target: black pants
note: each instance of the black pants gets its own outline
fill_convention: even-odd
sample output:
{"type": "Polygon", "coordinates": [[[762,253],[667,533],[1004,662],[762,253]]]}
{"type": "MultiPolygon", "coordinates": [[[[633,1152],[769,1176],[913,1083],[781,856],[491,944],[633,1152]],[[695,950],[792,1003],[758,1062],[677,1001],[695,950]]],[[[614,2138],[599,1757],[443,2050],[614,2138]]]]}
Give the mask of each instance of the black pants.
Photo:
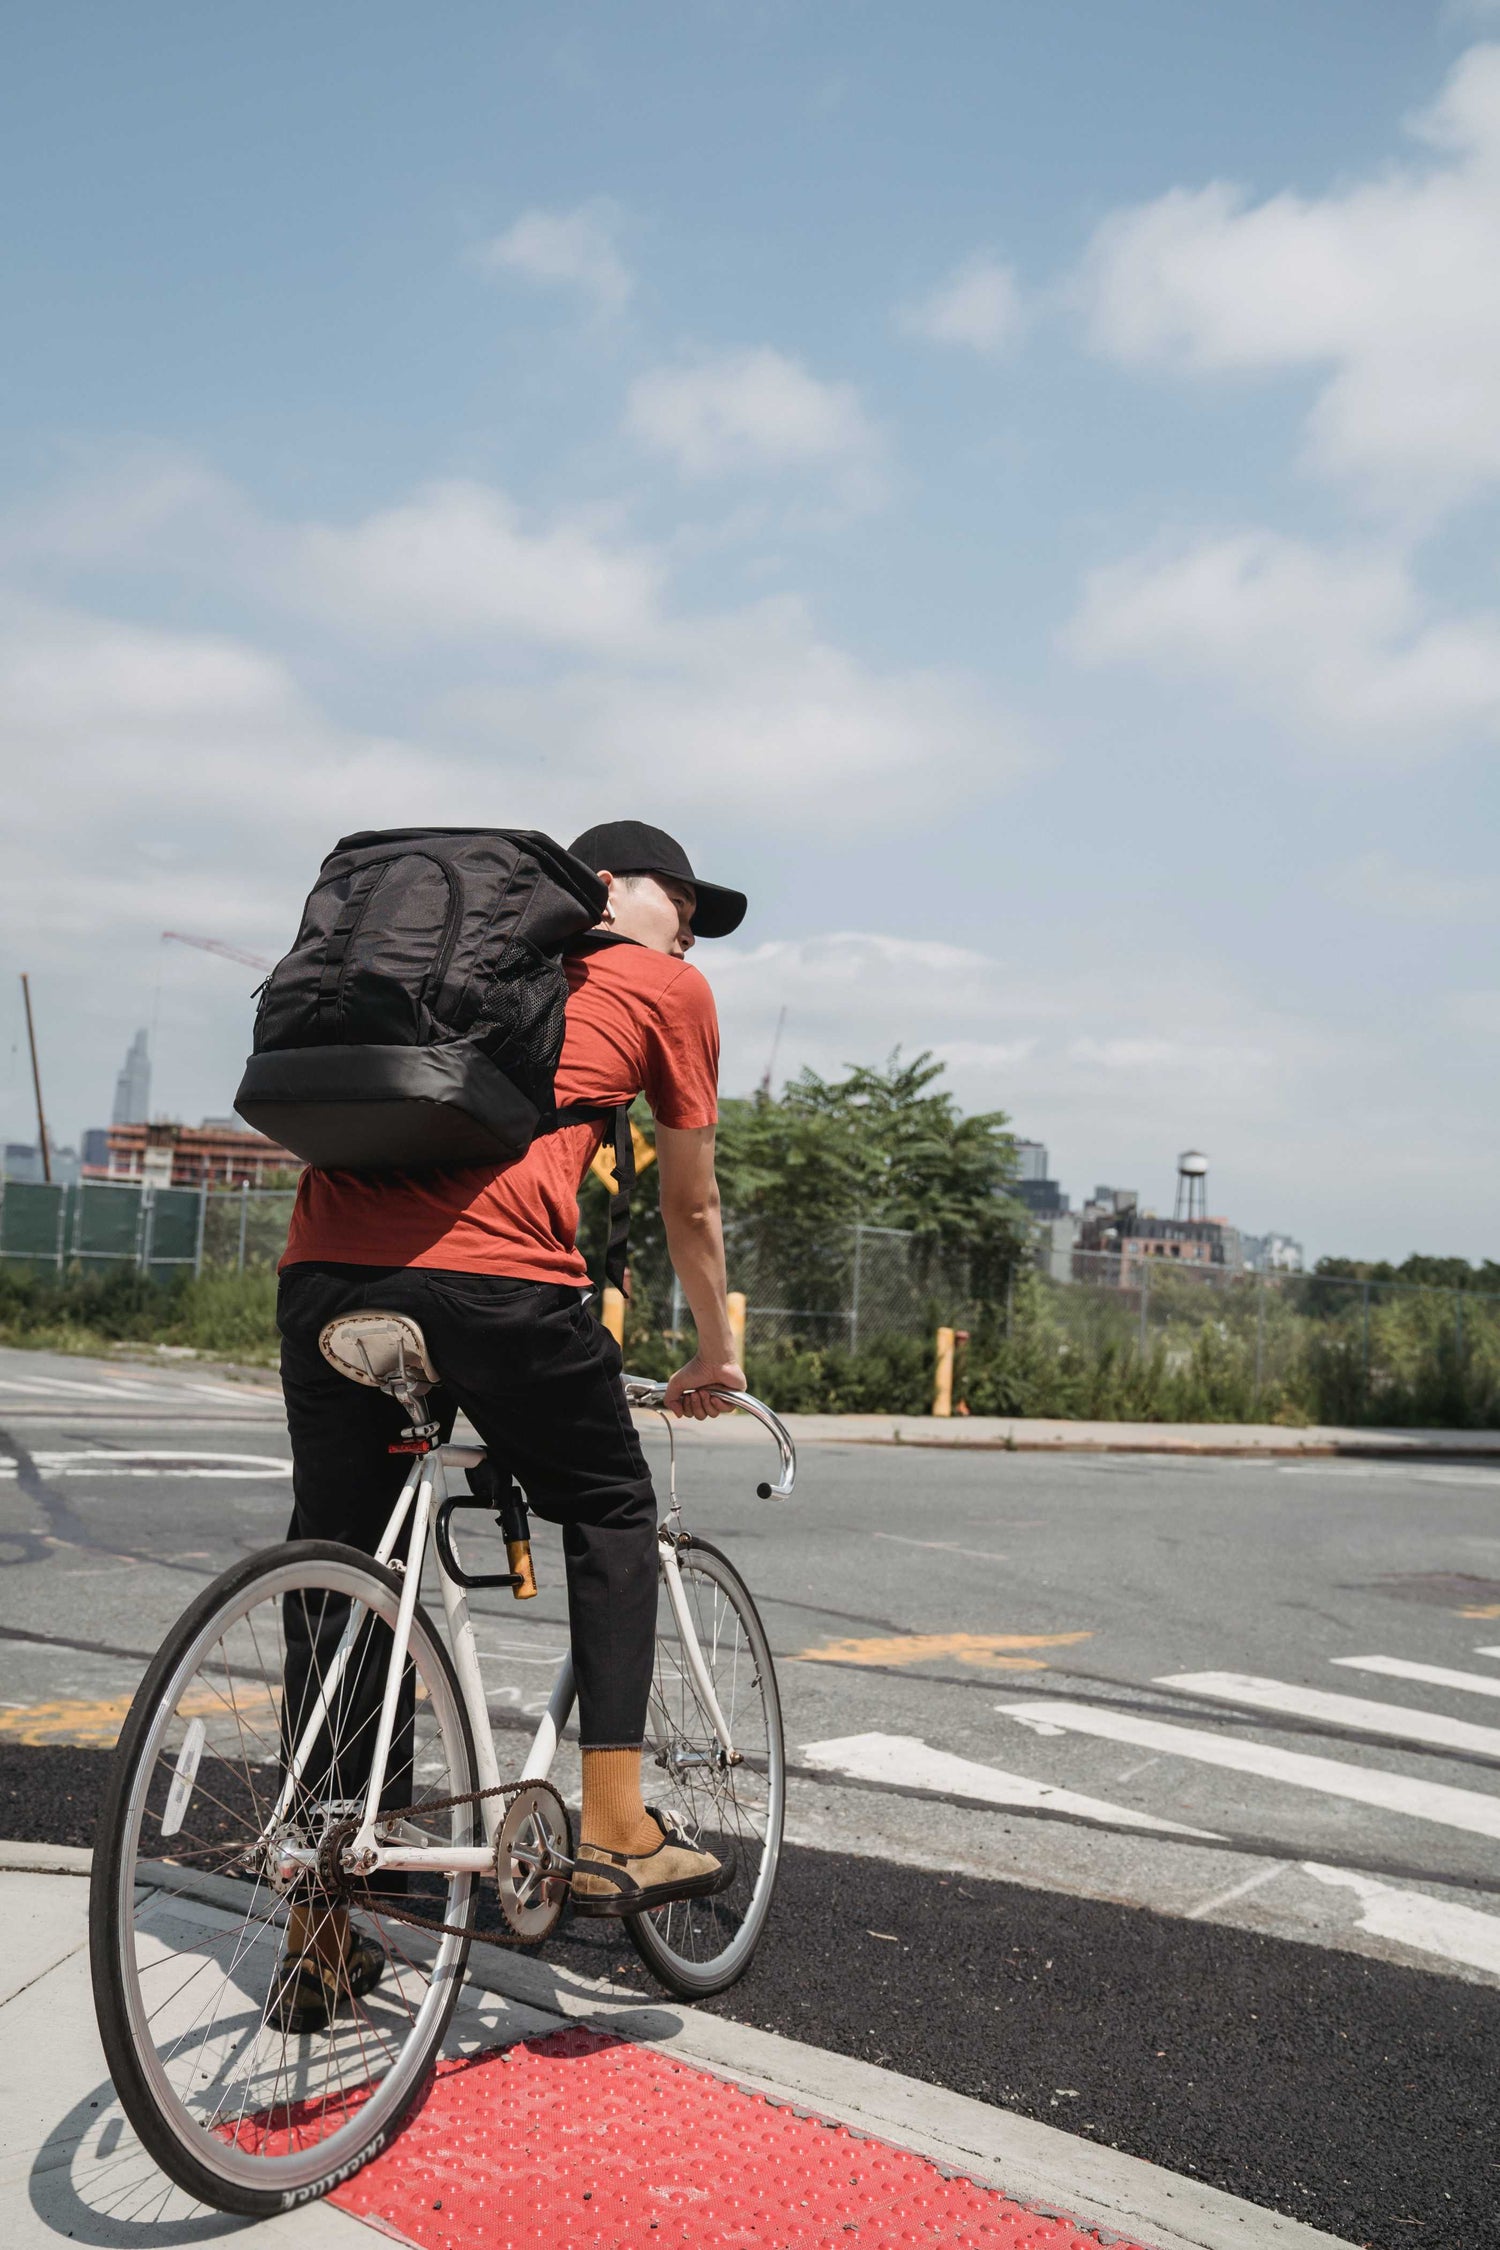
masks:
{"type": "Polygon", "coordinates": [[[581,1744],[591,1748],[637,1748],[643,1741],[652,1668],[657,1598],[656,1504],[649,1472],[623,1396],[620,1352],[573,1287],[462,1273],[307,1262],[283,1271],[278,1302],[283,1381],[293,1457],[294,1507],[289,1536],[334,1539],[372,1553],[412,1463],[386,1450],[405,1422],[402,1409],[383,1392],[357,1384],[328,1366],[317,1346],[320,1329],[338,1314],[369,1309],[406,1313],[420,1324],[442,1383],[429,1402],[447,1437],[458,1408],[468,1415],[502,1473],[509,1470],[537,1515],[562,1525],[581,1744]]]}

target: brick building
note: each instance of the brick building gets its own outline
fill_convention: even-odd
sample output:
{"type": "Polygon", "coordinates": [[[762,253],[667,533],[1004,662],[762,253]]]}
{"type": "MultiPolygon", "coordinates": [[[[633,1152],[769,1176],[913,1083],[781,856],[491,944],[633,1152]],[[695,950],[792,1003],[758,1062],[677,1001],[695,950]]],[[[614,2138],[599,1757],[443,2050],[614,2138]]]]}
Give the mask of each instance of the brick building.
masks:
{"type": "Polygon", "coordinates": [[[1145,1260],[1230,1272],[1241,1270],[1244,1263],[1239,1230],[1222,1218],[1165,1218],[1141,1211],[1133,1191],[1100,1188],[1083,1210],[1076,1250],[1118,1258],[1117,1278],[1121,1287],[1133,1287],[1145,1260]]]}

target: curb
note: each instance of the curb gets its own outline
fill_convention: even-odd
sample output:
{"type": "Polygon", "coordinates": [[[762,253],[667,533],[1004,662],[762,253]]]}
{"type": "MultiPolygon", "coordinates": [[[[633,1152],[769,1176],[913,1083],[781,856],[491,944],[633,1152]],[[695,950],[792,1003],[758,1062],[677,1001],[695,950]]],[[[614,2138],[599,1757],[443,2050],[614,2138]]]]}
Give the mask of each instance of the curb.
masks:
{"type": "MultiPolygon", "coordinates": [[[[917,1415],[822,1415],[793,1413],[782,1417],[795,1442],[1034,1453],[1135,1453],[1238,1458],[1247,1460],[1340,1458],[1500,1462],[1500,1432],[1242,1424],[1117,1423],[977,1416],[943,1419],[917,1415]]],[[[750,1443],[762,1434],[753,1426],[725,1416],[711,1425],[715,1435],[750,1443]]],[[[637,1410],[638,1424],[647,1428],[656,1418],[654,1412],[637,1410]]]]}
{"type": "MultiPolygon", "coordinates": [[[[635,2043],[668,2050],[683,2062],[775,2103],[922,2155],[941,2167],[995,2188],[1045,2215],[1070,2220],[1112,2236],[1130,2232],[1161,2250],[1356,2250],[1342,2239],[1142,2160],[1009,2111],[884,2068],[670,2001],[642,2005],[638,1993],[585,1979],[536,1959],[480,1946],[471,1954],[466,1983],[520,2005],[534,2017],[505,2043],[537,2036],[536,2016],[558,2025],[584,2023],[635,2043]]],[[[93,1855],[85,1849],[0,1840],[0,1871],[87,1875],[93,1855]]],[[[172,1885],[214,1901],[214,1877],[172,1885]]]]}
{"type": "Polygon", "coordinates": [[[13,1872],[43,1873],[87,1876],[91,1873],[92,1855],[91,1849],[4,1840],[0,1838],[0,1873],[13,1872]]]}

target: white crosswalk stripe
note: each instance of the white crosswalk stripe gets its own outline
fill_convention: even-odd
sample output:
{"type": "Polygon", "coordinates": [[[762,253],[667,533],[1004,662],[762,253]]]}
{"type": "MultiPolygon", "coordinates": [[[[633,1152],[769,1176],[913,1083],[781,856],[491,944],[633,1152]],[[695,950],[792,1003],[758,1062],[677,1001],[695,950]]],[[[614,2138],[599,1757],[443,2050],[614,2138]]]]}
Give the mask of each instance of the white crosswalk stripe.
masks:
{"type": "Polygon", "coordinates": [[[1417,1778],[1148,1717],[1142,1714],[1046,1698],[996,1705],[1003,1714],[1043,1732],[1074,1732],[1122,1742],[1242,1772],[1483,1836],[1500,1839],[1500,1798],[1417,1778]]]}
{"type": "Polygon", "coordinates": [[[1352,1891],[1360,1902],[1359,1927],[1394,1942],[1454,1962],[1500,1974],[1500,1917],[1454,1902],[1385,1884],[1356,1872],[1307,1861],[1302,1870],[1324,1884],[1352,1891]]]}
{"type": "Polygon", "coordinates": [[[1440,1748],[1456,1749],[1500,1759],[1500,1729],[1369,1699],[1307,1688],[1258,1677],[1225,1672],[1204,1672],[1159,1676],[1155,1684],[1191,1694],[1386,1735],[1440,1748]]]}
{"type": "Polygon", "coordinates": [[[1209,1832],[1012,1773],[934,1749],[917,1737],[871,1733],[803,1746],[801,1756],[804,1764],[855,1779],[974,1798],[982,1802],[1068,1814],[1112,1825],[1205,1838],[1209,1832]]]}
{"type": "Polygon", "coordinates": [[[1500,1678],[1396,1657],[1374,1655],[1336,1658],[1329,1660],[1338,1665],[1394,1678],[1411,1680],[1436,1686],[1500,1697],[1500,1678]]]}

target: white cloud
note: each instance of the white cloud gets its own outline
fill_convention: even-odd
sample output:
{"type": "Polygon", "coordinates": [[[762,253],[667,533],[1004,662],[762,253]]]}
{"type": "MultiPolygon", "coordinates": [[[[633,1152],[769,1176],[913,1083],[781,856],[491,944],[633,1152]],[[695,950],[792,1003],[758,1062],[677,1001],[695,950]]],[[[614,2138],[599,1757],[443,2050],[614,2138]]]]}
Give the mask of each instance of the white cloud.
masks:
{"type": "Polygon", "coordinates": [[[620,253],[616,242],[621,218],[618,208],[608,200],[596,199],[567,212],[532,208],[476,253],[478,261],[487,271],[515,273],[541,284],[578,289],[599,313],[616,313],[624,307],[634,288],[633,278],[620,253]]]}
{"type": "Polygon", "coordinates": [[[904,332],[927,341],[969,348],[985,356],[1001,356],[1013,346],[1025,325],[1025,313],[1013,268],[987,255],[979,255],[957,267],[928,297],[899,309],[897,319],[904,332]]]}
{"type": "MultiPolygon", "coordinates": [[[[284,948],[317,863],[338,835],[359,827],[513,821],[568,836],[609,805],[657,804],[704,835],[837,833],[917,818],[1004,786],[1034,754],[974,680],[939,670],[881,671],[821,635],[801,604],[785,599],[702,616],[677,609],[658,551],[566,517],[527,525],[507,495],[476,483],[432,486],[350,525],[276,520],[212,474],[155,459],[0,523],[0,766],[10,781],[0,947],[37,974],[51,1017],[74,1028],[48,1067],[60,1117],[96,1122],[123,1038],[165,992],[158,1100],[183,1112],[223,1111],[243,1057],[249,1024],[245,980],[220,964],[162,958],[162,928],[201,929],[270,955],[284,948]],[[234,630],[157,630],[108,612],[138,606],[141,588],[183,586],[199,615],[217,605],[237,621],[234,630]],[[37,597],[62,572],[94,587],[94,605],[37,597]],[[388,734],[351,720],[375,701],[401,715],[388,734]],[[458,650],[466,689],[434,698],[434,671],[449,679],[458,650]]],[[[0,1056],[0,1105],[12,1130],[26,1130],[26,1089],[0,1056]]]]}
{"type": "Polygon", "coordinates": [[[967,789],[981,797],[1007,785],[1036,762],[1036,753],[1018,726],[968,676],[934,669],[882,673],[818,635],[798,603],[777,602],[702,621],[676,620],[660,634],[658,661],[627,670],[605,666],[536,686],[477,687],[448,699],[441,716],[459,739],[478,736],[545,743],[548,757],[580,786],[637,786],[678,805],[744,816],[772,830],[788,818],[870,830],[946,805],[967,789]]]}
{"type": "Polygon", "coordinates": [[[1421,761],[1468,737],[1492,739],[1500,729],[1500,615],[1430,621],[1402,561],[1392,555],[1354,549],[1327,550],[1260,530],[1200,541],[1174,551],[1140,555],[1091,574],[1064,644],[1081,662],[1141,662],[1169,678],[1228,682],[1250,705],[1267,711],[1310,740],[1343,753],[1406,762],[1421,761]]]}
{"type": "Polygon", "coordinates": [[[1154,201],[1113,215],[1097,231],[1076,283],[1096,349],[1122,363],[1208,374],[1307,368],[1327,373],[1307,426],[1307,450],[1314,465],[1423,512],[1500,479],[1500,46],[1480,44],[1457,62],[1437,103],[1410,128],[1429,150],[1427,158],[1319,197],[1283,192],[1255,204],[1226,182],[1173,190],[1154,201]]]}
{"type": "Polygon", "coordinates": [[[362,631],[423,643],[511,637],[521,642],[596,651],[645,650],[656,632],[662,569],[650,550],[605,539],[590,524],[565,518],[532,530],[523,525],[518,507],[500,490],[477,483],[454,481],[423,488],[406,501],[347,527],[312,524],[289,528],[285,541],[287,570],[278,589],[304,607],[362,631]]]}
{"type": "Polygon", "coordinates": [[[687,366],[659,368],[640,377],[631,388],[626,425],[641,443],[671,459],[685,476],[703,478],[762,470],[793,470],[828,466],[868,476],[880,444],[852,383],[816,378],[796,359],[765,346],[722,353],[687,366]]]}
{"type": "Polygon", "coordinates": [[[1500,880],[1456,875],[1404,865],[1387,851],[1370,851],[1330,873],[1327,886],[1329,896],[1337,903],[1358,911],[1421,924],[1471,925],[1490,921],[1500,914],[1500,880]]]}
{"type": "Polygon", "coordinates": [[[1446,1027],[1462,1039],[1482,1041],[1491,1052],[1500,1038],[1500,989],[1481,989],[1449,994],[1442,1003],[1442,1014],[1446,1027]]]}
{"type": "Polygon", "coordinates": [[[1399,1096],[1390,1048],[1259,998],[1209,956],[1186,961],[1118,948],[1107,971],[1041,957],[1004,957],[931,939],[864,931],[704,949],[698,958],[718,997],[725,1033],[724,1086],[743,1093],[760,1081],[783,1004],[788,1009],[777,1069],[788,1077],[805,1063],[825,1073],[883,1058],[895,1047],[931,1050],[949,1065],[949,1082],[966,1107],[1003,1107],[1020,1131],[1048,1145],[1054,1171],[1077,1201],[1102,1177],[1138,1187],[1147,1203],[1171,1204],[1176,1150],[1193,1143],[1211,1152],[1214,1205],[1249,1227],[1309,1228],[1314,1204],[1351,1243],[1368,1237],[1368,1200],[1420,1147],[1421,1095],[1399,1096]],[[1132,1031],[1119,1029],[1126,996],[1132,1031]],[[1358,1113],[1362,1131],[1352,1136],[1347,1119],[1358,1113]]]}

